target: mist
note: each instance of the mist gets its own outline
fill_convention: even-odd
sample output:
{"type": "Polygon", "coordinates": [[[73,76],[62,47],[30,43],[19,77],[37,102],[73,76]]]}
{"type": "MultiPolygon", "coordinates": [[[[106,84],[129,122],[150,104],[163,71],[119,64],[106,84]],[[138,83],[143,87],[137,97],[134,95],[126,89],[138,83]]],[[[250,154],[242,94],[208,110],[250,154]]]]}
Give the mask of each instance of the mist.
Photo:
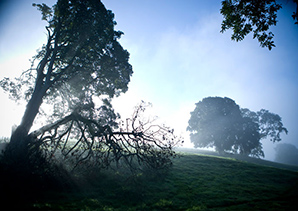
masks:
{"type": "MultiPolygon", "coordinates": [[[[283,9],[277,13],[278,25],[272,27],[276,47],[270,50],[261,47],[250,33],[242,42],[232,42],[231,31],[220,33],[223,17],[220,13],[222,0],[203,1],[199,0],[179,1],[171,0],[139,1],[102,0],[104,6],[115,14],[116,29],[125,32],[119,40],[119,49],[125,49],[131,55],[126,54],[111,61],[112,66],[123,60],[133,67],[132,78],[121,74],[101,88],[116,87],[123,78],[128,83],[128,91],[112,99],[111,106],[102,107],[104,111],[89,112],[93,102],[87,102],[86,110],[81,110],[82,116],[78,116],[77,109],[69,115],[62,112],[57,117],[63,120],[43,127],[46,120],[36,121],[31,129],[35,132],[15,138],[16,142],[26,140],[17,147],[6,148],[14,128],[20,123],[28,102],[13,103],[4,92],[0,90],[1,105],[0,114],[0,188],[3,193],[0,200],[6,202],[2,207],[54,210],[60,209],[91,210],[202,210],[225,209],[245,210],[249,209],[274,210],[278,209],[297,210],[298,170],[298,132],[297,127],[298,111],[298,65],[297,61],[298,29],[292,18],[294,2],[283,0],[283,9]],[[207,97],[228,97],[241,107],[255,111],[266,109],[280,116],[284,127],[288,129],[289,134],[281,133],[281,141],[274,143],[268,139],[260,139],[265,158],[241,152],[239,146],[221,151],[211,144],[203,148],[195,148],[191,140],[191,132],[187,130],[191,116],[198,102],[207,97]],[[113,119],[113,111],[121,114],[121,119],[105,121],[105,114],[113,119]],[[146,108],[143,116],[138,115],[146,108]]],[[[22,1],[10,0],[0,4],[0,80],[6,77],[15,78],[30,67],[32,58],[47,40],[52,31],[45,30],[46,22],[41,20],[40,11],[33,7],[31,0],[22,1]]],[[[76,33],[64,33],[62,46],[67,47],[69,35],[81,35],[80,24],[72,18],[79,14],[79,19],[86,17],[86,23],[95,24],[103,20],[96,11],[92,10],[94,5],[84,6],[97,1],[75,1],[77,5],[71,5],[72,1],[64,1],[72,15],[67,16],[67,25],[63,28],[76,33]]],[[[87,41],[95,42],[78,55],[78,62],[98,45],[97,40],[106,41],[97,35],[87,41]]],[[[93,57],[86,57],[78,70],[92,63],[93,57]]],[[[53,62],[59,66],[63,56],[44,60],[53,62]]],[[[99,32],[96,25],[86,25],[83,29],[99,32]]],[[[112,49],[102,50],[100,46],[93,55],[102,55],[102,51],[108,54],[112,49]]],[[[209,132],[220,131],[214,136],[220,136],[228,130],[216,130],[209,126],[209,132]]],[[[112,38],[115,32],[101,27],[104,35],[109,31],[112,38]]],[[[46,4],[52,6],[57,0],[46,0],[46,4]]],[[[46,107],[38,107],[49,114],[51,110],[46,107]]],[[[111,74],[107,67],[103,80],[111,74]]],[[[56,12],[58,21],[62,13],[56,12]]],[[[118,66],[114,70],[126,70],[118,66]]],[[[90,93],[97,89],[87,88],[90,93]]],[[[95,108],[100,105],[95,99],[95,108]]],[[[83,76],[77,83],[85,81],[83,76]]],[[[60,98],[53,98],[58,104],[60,98]]],[[[109,26],[114,24],[112,17],[109,26]]],[[[90,100],[98,93],[93,93],[90,100]]]]}
{"type": "MultiPolygon", "coordinates": [[[[223,34],[218,33],[222,19],[221,15],[215,11],[183,26],[176,24],[156,32],[153,27],[147,30],[154,32],[155,41],[149,45],[143,40],[151,40],[148,36],[139,33],[128,27],[128,34],[137,33],[131,37],[124,37],[122,44],[131,50],[131,60],[135,73],[127,93],[114,100],[115,106],[124,117],[128,108],[133,107],[140,99],[151,102],[156,109],[156,115],[165,121],[174,126],[176,131],[181,131],[185,136],[185,146],[191,147],[192,145],[189,140],[189,134],[185,131],[190,117],[189,113],[193,110],[195,104],[204,97],[213,96],[229,97],[233,99],[242,107],[256,111],[264,108],[280,115],[285,126],[289,131],[289,135],[282,135],[282,142],[297,144],[296,140],[297,134],[296,125],[298,101],[296,95],[298,88],[296,77],[298,68],[294,58],[289,52],[295,51],[297,30],[294,26],[286,24],[288,20],[287,14],[280,13],[280,27],[285,24],[296,32],[290,35],[293,43],[289,43],[287,39],[282,39],[277,37],[284,37],[285,30],[277,26],[275,30],[278,47],[270,52],[259,47],[255,40],[248,37],[242,42],[231,42],[229,33],[223,34]]],[[[269,141],[262,140],[266,159],[274,161],[275,152],[274,148],[276,144],[269,141]]],[[[118,27],[125,26],[125,20],[122,20],[118,27]]],[[[112,5],[117,10],[119,6],[112,5]]],[[[122,17],[120,9],[118,16],[122,17]]]]}
{"type": "Polygon", "coordinates": [[[281,144],[277,144],[275,148],[276,153],[274,161],[281,163],[287,164],[290,165],[294,165],[298,166],[298,150],[295,145],[291,144],[283,143],[279,143],[281,144]]]}

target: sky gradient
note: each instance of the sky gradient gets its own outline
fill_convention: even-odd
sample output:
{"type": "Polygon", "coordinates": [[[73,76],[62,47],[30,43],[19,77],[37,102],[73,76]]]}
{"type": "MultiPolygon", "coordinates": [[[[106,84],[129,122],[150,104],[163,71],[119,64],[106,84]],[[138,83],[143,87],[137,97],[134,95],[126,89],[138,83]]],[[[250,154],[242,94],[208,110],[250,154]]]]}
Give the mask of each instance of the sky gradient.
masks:
{"type": "MultiPolygon", "coordinates": [[[[103,0],[104,5],[114,12],[117,24],[116,28],[124,32],[120,42],[130,53],[130,61],[134,71],[128,92],[113,101],[114,108],[125,118],[130,116],[134,106],[142,100],[153,103],[153,112],[164,122],[175,128],[177,132],[185,136],[187,146],[191,146],[186,129],[190,113],[194,108],[196,103],[206,97],[213,96],[228,97],[234,100],[242,108],[247,108],[253,111],[257,111],[263,108],[281,116],[285,127],[289,130],[289,134],[282,136],[282,142],[295,144],[298,148],[297,112],[298,104],[298,26],[294,24],[291,16],[294,9],[291,1],[282,1],[284,7],[278,13],[278,25],[271,29],[275,35],[274,40],[277,47],[270,51],[264,48],[259,47],[259,43],[249,35],[241,42],[231,41],[229,31],[223,34],[220,33],[222,17],[219,11],[221,7],[221,0],[204,1],[200,0],[165,0],[161,1],[153,0],[103,0]]],[[[23,1],[8,1],[11,3],[1,4],[0,17],[0,77],[15,76],[30,67],[29,59],[35,54],[36,50],[46,41],[45,24],[37,10],[31,6],[33,2],[29,0],[23,1]]],[[[25,106],[14,106],[1,91],[0,95],[2,103],[0,114],[1,121],[0,125],[3,136],[9,136],[11,125],[19,122],[25,106]]],[[[265,140],[263,143],[266,159],[274,159],[274,145],[265,140]]],[[[33,1],[37,3],[46,2],[50,6],[56,1],[33,1]]]]}

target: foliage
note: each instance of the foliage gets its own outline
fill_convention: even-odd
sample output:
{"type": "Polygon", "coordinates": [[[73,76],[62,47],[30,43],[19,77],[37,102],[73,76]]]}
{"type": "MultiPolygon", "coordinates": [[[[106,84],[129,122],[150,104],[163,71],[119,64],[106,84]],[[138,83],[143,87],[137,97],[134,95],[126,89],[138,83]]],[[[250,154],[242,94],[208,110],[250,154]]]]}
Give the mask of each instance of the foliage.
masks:
{"type": "Polygon", "coordinates": [[[108,98],[105,102],[111,101],[109,99],[127,90],[132,72],[132,68],[128,61],[129,57],[129,53],[123,49],[118,40],[123,33],[120,31],[114,31],[115,22],[113,13],[105,8],[103,4],[98,0],[81,1],[73,0],[69,1],[65,0],[58,0],[58,2],[51,8],[44,4],[32,4],[41,11],[43,20],[47,21],[47,43],[38,51],[37,55],[33,57],[31,69],[23,72],[20,77],[13,80],[5,78],[0,81],[1,88],[10,93],[10,97],[16,100],[26,99],[28,102],[20,127],[16,130],[16,134],[23,130],[22,136],[28,135],[30,129],[36,116],[40,110],[42,104],[46,103],[53,107],[52,113],[46,112],[47,118],[50,116],[52,120],[56,120],[73,112],[76,111],[82,115],[90,117],[96,115],[97,111],[96,104],[94,100],[96,96],[102,99],[108,98]]]}
{"type": "Polygon", "coordinates": [[[6,78],[0,81],[1,88],[10,93],[10,97],[16,100],[24,99],[28,101],[21,123],[12,134],[9,144],[5,151],[3,161],[7,168],[18,169],[18,175],[22,175],[22,170],[26,175],[35,174],[41,176],[50,175],[75,169],[79,172],[94,170],[98,171],[102,169],[126,165],[132,170],[142,170],[146,168],[160,169],[171,166],[171,158],[175,156],[173,149],[178,140],[171,129],[165,126],[155,125],[150,121],[141,121],[140,116],[145,109],[144,103],[137,107],[131,119],[127,119],[125,123],[119,125],[119,115],[114,110],[111,103],[112,98],[127,90],[132,72],[132,68],[128,61],[129,53],[123,49],[118,41],[123,33],[114,29],[116,24],[113,13],[105,8],[100,0],[60,0],[51,8],[45,4],[32,4],[42,13],[42,20],[47,21],[47,42],[33,58],[31,68],[23,72],[20,77],[13,80],[6,78]],[[35,131],[30,130],[38,114],[42,113],[44,103],[53,107],[45,107],[47,112],[43,112],[47,119],[46,125],[35,131]]]}
{"type": "Polygon", "coordinates": [[[0,137],[0,159],[5,150],[9,142],[9,138],[7,137],[0,137]]]}
{"type": "Polygon", "coordinates": [[[298,0],[293,0],[294,2],[295,4],[296,2],[297,8],[296,6],[296,11],[294,12],[293,13],[292,17],[295,22],[295,24],[298,24],[298,0]]]}
{"type": "Polygon", "coordinates": [[[195,110],[191,114],[187,130],[191,132],[190,136],[192,144],[193,142],[196,147],[215,147],[216,151],[220,152],[231,151],[238,154],[251,155],[257,157],[264,156],[260,140],[269,137],[272,142],[281,141],[280,133],[284,132],[287,133],[287,129],[283,127],[283,125],[279,116],[263,109],[256,113],[246,109],[242,109],[232,100],[228,98],[212,97],[208,97],[197,103],[195,110]]]}
{"type": "Polygon", "coordinates": [[[222,7],[220,11],[224,18],[221,28],[222,33],[228,29],[232,28],[233,32],[231,38],[232,40],[239,41],[243,40],[247,34],[248,35],[251,31],[253,34],[253,39],[257,38],[259,42],[261,47],[267,47],[270,51],[275,45],[273,40],[274,34],[270,31],[268,31],[271,25],[276,25],[277,21],[277,11],[281,8],[281,4],[277,4],[275,0],[223,0],[222,3],[222,7]]]}
{"type": "Polygon", "coordinates": [[[290,144],[286,143],[282,143],[284,144],[278,144],[275,149],[276,153],[275,157],[275,161],[278,162],[287,164],[292,165],[297,165],[298,167],[298,150],[295,145],[290,144]]]}
{"type": "Polygon", "coordinates": [[[279,115],[272,113],[267,110],[263,109],[257,112],[253,112],[248,109],[241,109],[241,112],[243,117],[247,117],[251,119],[255,122],[259,124],[259,132],[261,136],[261,140],[263,138],[267,138],[267,137],[273,142],[277,142],[281,141],[280,134],[283,132],[288,133],[288,130],[284,127],[283,126],[281,118],[279,115]]]}
{"type": "Polygon", "coordinates": [[[187,130],[191,132],[190,136],[192,141],[195,145],[195,147],[210,147],[214,146],[218,152],[231,151],[238,152],[242,154],[250,154],[251,150],[259,143],[259,135],[257,125],[248,118],[243,118],[239,106],[232,100],[228,98],[212,97],[206,98],[196,104],[195,110],[191,114],[191,116],[187,130]]]}

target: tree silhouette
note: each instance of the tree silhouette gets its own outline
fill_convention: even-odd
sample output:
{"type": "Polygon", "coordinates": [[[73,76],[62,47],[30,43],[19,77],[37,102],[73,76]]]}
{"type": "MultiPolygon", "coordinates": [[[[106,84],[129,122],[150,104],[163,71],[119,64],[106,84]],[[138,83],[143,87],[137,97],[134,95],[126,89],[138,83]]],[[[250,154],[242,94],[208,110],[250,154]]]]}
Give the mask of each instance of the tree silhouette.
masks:
{"type": "Polygon", "coordinates": [[[284,127],[283,126],[281,117],[279,115],[272,113],[267,110],[263,109],[257,112],[253,112],[246,108],[245,109],[241,109],[242,116],[245,117],[252,119],[254,122],[258,123],[259,127],[259,132],[261,136],[261,140],[263,138],[268,138],[273,142],[277,142],[281,141],[281,139],[280,134],[284,132],[287,134],[288,130],[284,127]]]}
{"type": "Polygon", "coordinates": [[[226,98],[216,97],[208,97],[197,103],[194,111],[192,112],[187,129],[190,133],[191,142],[194,143],[195,147],[215,147],[216,151],[221,152],[230,152],[258,157],[264,157],[260,140],[270,137],[273,142],[281,140],[280,133],[288,131],[284,128],[279,116],[263,109],[256,113],[246,109],[241,109],[232,99],[225,97],[226,98]]]}
{"type": "MultiPolygon", "coordinates": [[[[259,42],[261,47],[267,47],[270,51],[275,45],[273,39],[274,35],[270,30],[268,33],[269,27],[276,25],[277,21],[277,11],[282,8],[282,5],[275,2],[275,0],[223,0],[222,3],[222,7],[220,11],[224,18],[221,28],[222,33],[228,29],[232,29],[233,31],[231,39],[237,41],[237,42],[243,40],[251,31],[253,34],[253,39],[257,38],[258,42],[259,42]]],[[[296,12],[293,12],[292,16],[296,25],[298,22],[298,0],[293,0],[297,5],[296,12]]]]}
{"type": "Polygon", "coordinates": [[[100,0],[60,0],[51,8],[45,4],[32,4],[42,12],[42,20],[46,20],[47,41],[33,58],[31,68],[23,72],[20,77],[13,80],[6,78],[0,81],[1,88],[10,93],[10,97],[16,100],[24,99],[28,101],[21,123],[12,134],[6,155],[19,162],[29,160],[34,155],[42,152],[40,156],[48,160],[56,155],[58,151],[65,158],[73,156],[76,166],[86,160],[97,159],[98,165],[107,166],[112,161],[118,161],[122,159],[129,163],[129,157],[136,157],[138,162],[144,162],[152,166],[158,167],[169,162],[168,156],[173,155],[172,149],[173,143],[172,138],[168,139],[172,132],[164,127],[160,127],[153,133],[150,128],[144,131],[144,122],[136,128],[137,114],[131,120],[131,129],[124,132],[113,132],[119,127],[115,120],[120,116],[114,112],[110,102],[111,98],[127,91],[130,78],[133,72],[129,61],[129,53],[123,49],[118,40],[123,33],[114,30],[115,22],[113,13],[105,8],[100,0]],[[36,131],[30,131],[37,116],[42,113],[42,104],[51,105],[52,109],[47,108],[45,114],[50,123],[36,131]],[[101,99],[104,103],[99,108],[95,98],[101,99]],[[166,144],[159,143],[160,137],[166,144]]]}
{"type": "Polygon", "coordinates": [[[278,144],[275,149],[276,153],[275,157],[275,161],[278,162],[287,164],[292,165],[297,165],[298,167],[298,150],[295,145],[290,144],[286,143],[282,143],[284,144],[278,144]]]}

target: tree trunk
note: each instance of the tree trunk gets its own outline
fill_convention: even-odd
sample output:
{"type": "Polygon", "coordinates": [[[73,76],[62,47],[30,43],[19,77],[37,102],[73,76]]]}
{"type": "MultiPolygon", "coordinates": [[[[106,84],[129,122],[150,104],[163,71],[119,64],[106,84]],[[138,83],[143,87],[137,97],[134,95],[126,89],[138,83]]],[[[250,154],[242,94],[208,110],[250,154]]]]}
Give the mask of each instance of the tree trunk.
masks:
{"type": "Polygon", "coordinates": [[[37,67],[37,78],[36,78],[34,90],[30,99],[26,107],[21,123],[12,134],[10,140],[9,148],[11,156],[17,156],[28,152],[28,145],[32,138],[28,136],[29,132],[38,113],[44,97],[51,81],[50,82],[51,71],[48,71],[47,75],[44,74],[44,69],[46,65],[51,52],[50,48],[52,37],[51,35],[48,39],[47,49],[46,50],[46,54],[40,62],[37,67]],[[47,78],[48,80],[44,79],[47,78]]]}
{"type": "Polygon", "coordinates": [[[39,111],[39,109],[42,103],[43,95],[41,91],[37,92],[34,92],[26,107],[26,109],[22,119],[21,123],[12,134],[10,139],[10,143],[8,149],[10,152],[11,156],[22,157],[28,152],[28,145],[30,141],[29,132],[33,124],[34,120],[37,115],[39,111]]]}

